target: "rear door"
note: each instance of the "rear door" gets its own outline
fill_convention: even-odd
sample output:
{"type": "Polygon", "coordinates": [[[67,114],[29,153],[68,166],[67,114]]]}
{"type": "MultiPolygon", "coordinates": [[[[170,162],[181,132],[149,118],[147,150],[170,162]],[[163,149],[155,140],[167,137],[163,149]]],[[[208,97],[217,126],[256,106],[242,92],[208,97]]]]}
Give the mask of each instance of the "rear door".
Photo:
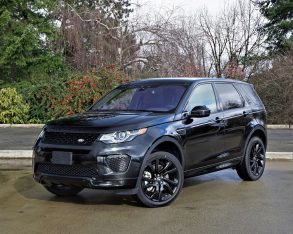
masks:
{"type": "Polygon", "coordinates": [[[225,159],[230,159],[235,158],[241,156],[242,149],[246,127],[247,127],[252,119],[251,109],[249,105],[245,105],[245,101],[243,98],[234,86],[233,83],[222,83],[215,83],[215,87],[221,107],[223,111],[224,122],[225,128],[225,133],[223,137],[224,141],[226,155],[225,159]]]}

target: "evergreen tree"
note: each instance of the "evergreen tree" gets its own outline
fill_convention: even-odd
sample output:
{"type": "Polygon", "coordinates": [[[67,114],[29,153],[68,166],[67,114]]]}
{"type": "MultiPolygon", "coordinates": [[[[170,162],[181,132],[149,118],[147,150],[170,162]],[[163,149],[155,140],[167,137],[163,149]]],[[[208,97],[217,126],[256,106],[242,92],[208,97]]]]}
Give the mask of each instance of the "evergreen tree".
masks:
{"type": "Polygon", "coordinates": [[[53,18],[52,13],[56,5],[56,1],[48,0],[0,0],[0,67],[0,80],[12,81],[30,77],[33,70],[40,69],[49,72],[54,69],[59,60],[53,53],[51,42],[56,35],[56,27],[53,18]]]}
{"type": "Polygon", "coordinates": [[[269,21],[265,26],[264,29],[268,36],[267,39],[270,45],[268,49],[273,50],[284,52],[289,48],[293,46],[293,0],[258,0],[257,3],[259,5],[261,12],[269,21]]]}

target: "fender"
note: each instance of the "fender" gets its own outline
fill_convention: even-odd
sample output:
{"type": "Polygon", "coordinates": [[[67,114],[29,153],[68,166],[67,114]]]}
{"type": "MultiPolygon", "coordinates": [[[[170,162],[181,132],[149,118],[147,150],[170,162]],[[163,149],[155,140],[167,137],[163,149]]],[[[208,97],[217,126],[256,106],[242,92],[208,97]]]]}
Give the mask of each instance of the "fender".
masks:
{"type": "Polygon", "coordinates": [[[147,151],[143,160],[140,171],[136,186],[136,188],[138,188],[138,184],[143,173],[143,169],[145,166],[146,162],[149,158],[153,150],[160,144],[166,142],[171,142],[176,145],[180,152],[180,157],[182,164],[182,168],[184,168],[185,163],[184,159],[184,155],[183,152],[182,147],[176,139],[176,138],[169,136],[163,136],[161,137],[155,141],[147,151]]]}
{"type": "Polygon", "coordinates": [[[160,144],[166,142],[171,142],[175,144],[179,150],[182,163],[182,165],[183,169],[185,164],[184,157],[182,147],[176,139],[176,138],[169,136],[163,136],[154,141],[145,154],[143,161],[141,165],[140,171],[137,180],[135,188],[131,189],[116,191],[116,194],[123,195],[134,195],[137,193],[140,180],[143,174],[143,170],[145,166],[146,162],[149,158],[153,150],[160,144]]]}
{"type": "Polygon", "coordinates": [[[267,148],[267,134],[265,128],[261,125],[258,125],[254,126],[252,131],[250,132],[245,141],[245,142],[244,146],[245,145],[244,149],[243,154],[241,157],[241,164],[244,158],[244,154],[245,154],[248,143],[252,136],[257,130],[261,130],[264,134],[266,137],[266,143],[264,143],[266,148],[267,148]]]}

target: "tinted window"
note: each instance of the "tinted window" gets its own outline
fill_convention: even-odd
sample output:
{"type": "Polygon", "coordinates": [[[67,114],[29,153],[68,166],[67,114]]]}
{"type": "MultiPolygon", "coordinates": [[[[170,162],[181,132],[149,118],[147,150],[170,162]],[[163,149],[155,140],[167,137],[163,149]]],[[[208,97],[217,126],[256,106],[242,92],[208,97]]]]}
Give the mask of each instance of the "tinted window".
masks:
{"type": "Polygon", "coordinates": [[[191,95],[187,105],[187,111],[191,111],[194,107],[199,106],[204,106],[208,107],[211,111],[211,113],[213,113],[217,111],[217,107],[216,100],[212,85],[210,84],[205,84],[197,86],[191,95]]]}
{"type": "Polygon", "coordinates": [[[243,103],[241,98],[239,94],[235,88],[232,84],[224,84],[216,83],[215,86],[219,95],[223,110],[227,110],[236,108],[243,107],[243,103]]]}
{"type": "Polygon", "coordinates": [[[249,103],[247,104],[251,104],[260,105],[262,103],[256,93],[252,86],[253,85],[245,84],[236,84],[236,88],[240,91],[242,95],[246,100],[249,103]]]}
{"type": "Polygon", "coordinates": [[[95,104],[90,110],[97,110],[110,111],[114,110],[125,111],[142,111],[167,112],[174,111],[183,95],[186,89],[186,86],[180,85],[163,85],[151,86],[149,85],[145,87],[125,87],[116,89],[111,92],[100,101],[95,104]]]}

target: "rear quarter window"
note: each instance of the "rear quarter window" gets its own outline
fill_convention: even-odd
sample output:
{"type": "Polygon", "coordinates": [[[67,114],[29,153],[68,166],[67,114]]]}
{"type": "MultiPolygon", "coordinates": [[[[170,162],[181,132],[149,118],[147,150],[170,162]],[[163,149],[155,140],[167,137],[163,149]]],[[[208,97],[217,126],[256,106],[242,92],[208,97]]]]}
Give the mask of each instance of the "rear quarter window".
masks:
{"type": "Polygon", "coordinates": [[[245,99],[249,105],[254,105],[263,106],[262,102],[254,89],[252,85],[248,84],[235,84],[235,86],[241,94],[245,99]]]}

